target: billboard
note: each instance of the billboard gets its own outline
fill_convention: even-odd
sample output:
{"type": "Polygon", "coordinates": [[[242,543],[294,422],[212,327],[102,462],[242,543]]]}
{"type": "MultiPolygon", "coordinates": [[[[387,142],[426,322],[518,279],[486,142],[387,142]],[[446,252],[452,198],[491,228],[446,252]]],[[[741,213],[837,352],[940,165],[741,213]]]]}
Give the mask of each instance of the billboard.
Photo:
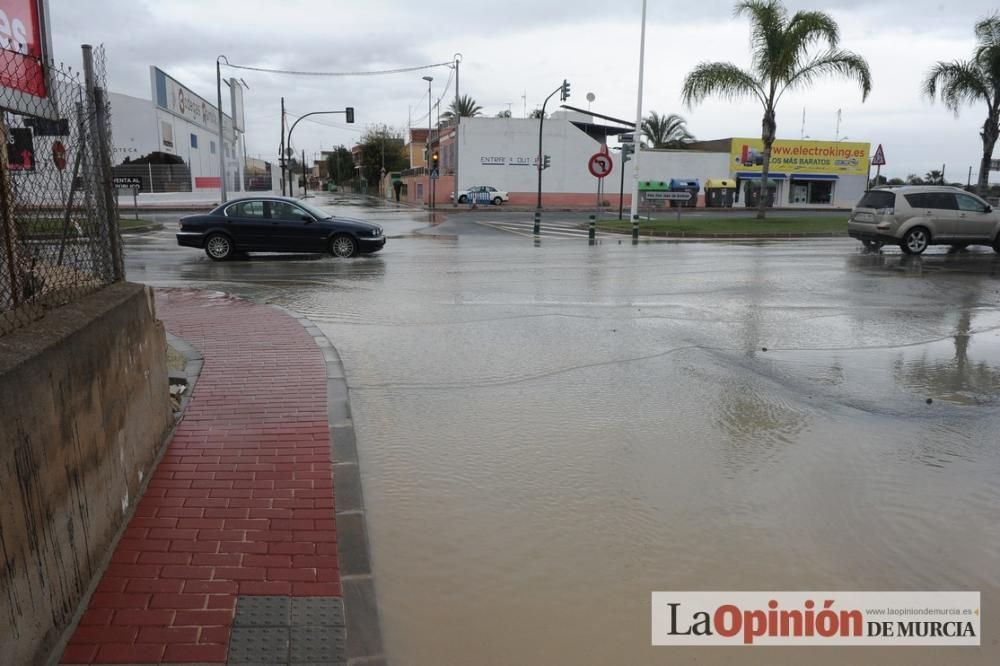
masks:
{"type": "MultiPolygon", "coordinates": [[[[867,175],[870,143],[837,141],[785,140],[777,139],[773,143],[769,170],[774,173],[797,174],[867,175]]],[[[731,172],[761,173],[763,161],[763,143],[761,139],[733,138],[730,155],[731,172]]]]}
{"type": "MultiPolygon", "coordinates": [[[[151,66],[151,73],[154,104],[160,108],[183,118],[190,122],[214,133],[218,134],[218,108],[188,88],[171,77],[157,67],[151,66]]],[[[227,133],[232,134],[231,121],[228,116],[224,116],[224,125],[227,133]]]]}
{"type": "Polygon", "coordinates": [[[51,45],[48,22],[48,6],[46,0],[0,0],[0,88],[4,107],[14,112],[28,115],[53,118],[55,113],[54,105],[49,101],[50,93],[47,66],[51,61],[51,45]]]}
{"type": "Polygon", "coordinates": [[[235,78],[231,78],[229,82],[231,97],[231,112],[233,120],[233,126],[236,131],[241,132],[245,131],[243,91],[240,81],[235,78]]]}

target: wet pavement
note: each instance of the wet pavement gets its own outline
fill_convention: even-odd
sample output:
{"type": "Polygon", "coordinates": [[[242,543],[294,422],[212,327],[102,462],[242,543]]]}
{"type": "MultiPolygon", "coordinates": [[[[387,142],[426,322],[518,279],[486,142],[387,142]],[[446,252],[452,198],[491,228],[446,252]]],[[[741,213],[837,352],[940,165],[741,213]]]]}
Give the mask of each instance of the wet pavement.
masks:
{"type": "Polygon", "coordinates": [[[382,224],[391,238],[383,253],[350,261],[310,256],[264,256],[221,264],[173,243],[174,227],[127,240],[128,276],[136,282],[223,290],[300,311],[319,325],[341,353],[350,389],[387,656],[395,664],[927,663],[996,663],[1000,657],[1000,435],[1000,256],[983,250],[952,254],[933,247],[924,257],[862,253],[853,240],[642,243],[607,238],[591,248],[584,239],[556,234],[536,240],[476,222],[475,213],[435,219],[413,208],[365,207],[347,198],[311,201],[382,224]],[[980,649],[673,649],[649,647],[651,590],[981,590],[984,634],[980,649]]]}

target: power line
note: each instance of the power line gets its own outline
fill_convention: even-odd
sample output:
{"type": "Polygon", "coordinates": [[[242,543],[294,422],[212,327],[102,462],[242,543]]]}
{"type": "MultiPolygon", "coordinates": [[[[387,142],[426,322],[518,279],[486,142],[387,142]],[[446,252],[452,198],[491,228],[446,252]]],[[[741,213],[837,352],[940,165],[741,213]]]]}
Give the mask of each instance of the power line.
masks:
{"type": "Polygon", "coordinates": [[[251,66],[231,64],[223,61],[223,65],[236,69],[268,73],[301,76],[327,77],[368,76],[385,75],[412,72],[444,66],[449,66],[454,63],[447,62],[387,70],[344,72],[318,72],[291,70],[285,70],[251,66]]]}

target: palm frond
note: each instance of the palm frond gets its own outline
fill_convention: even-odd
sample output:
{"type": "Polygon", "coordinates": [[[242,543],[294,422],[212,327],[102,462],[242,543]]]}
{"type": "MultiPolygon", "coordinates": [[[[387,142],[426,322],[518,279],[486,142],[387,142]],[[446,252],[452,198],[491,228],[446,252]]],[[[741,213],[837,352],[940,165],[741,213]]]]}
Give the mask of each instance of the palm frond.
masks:
{"type": "Polygon", "coordinates": [[[763,104],[767,105],[767,97],[760,82],[753,75],[731,63],[715,62],[704,62],[699,64],[686,76],[682,88],[682,99],[688,107],[701,102],[708,97],[714,95],[730,100],[751,96],[755,97],[763,104]]]}
{"type": "Polygon", "coordinates": [[[932,100],[939,95],[946,107],[957,115],[960,107],[965,103],[980,101],[991,102],[990,81],[975,61],[967,61],[939,62],[931,68],[924,81],[923,93],[932,100]]]}
{"type": "Polygon", "coordinates": [[[862,93],[863,102],[870,93],[872,84],[870,71],[867,63],[863,57],[849,50],[830,49],[818,55],[789,77],[782,92],[812,84],[819,78],[832,75],[837,75],[857,81],[862,93]]]}
{"type": "Polygon", "coordinates": [[[809,48],[819,42],[825,41],[829,49],[835,49],[839,41],[839,28],[835,20],[826,13],[818,11],[799,11],[791,18],[786,29],[783,48],[780,59],[776,64],[775,72],[781,78],[787,78],[802,66],[805,57],[809,48]]]}
{"type": "Polygon", "coordinates": [[[734,17],[748,17],[751,24],[751,40],[753,64],[755,70],[764,78],[767,74],[767,65],[774,62],[781,52],[786,18],[786,10],[779,0],[744,0],[734,5],[734,17]]]}

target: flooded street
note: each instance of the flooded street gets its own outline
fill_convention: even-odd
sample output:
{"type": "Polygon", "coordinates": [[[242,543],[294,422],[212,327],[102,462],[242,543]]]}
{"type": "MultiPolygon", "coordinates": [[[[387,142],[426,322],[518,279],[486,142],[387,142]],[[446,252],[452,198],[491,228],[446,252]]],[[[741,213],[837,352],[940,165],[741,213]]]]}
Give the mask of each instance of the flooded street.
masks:
{"type": "Polygon", "coordinates": [[[351,260],[295,255],[213,264],[201,251],[177,248],[168,229],[128,240],[128,276],[132,281],[226,291],[299,311],[316,323],[340,351],[349,384],[387,659],[407,666],[549,664],[997,663],[1000,648],[1000,256],[982,249],[951,255],[936,247],[922,257],[862,254],[854,241],[639,243],[551,236],[540,241],[477,224],[473,213],[458,214],[427,228],[427,213],[338,202],[334,210],[382,224],[390,238],[383,253],[351,260]],[[984,633],[980,649],[656,649],[650,647],[650,592],[657,590],[981,590],[984,633]]]}

